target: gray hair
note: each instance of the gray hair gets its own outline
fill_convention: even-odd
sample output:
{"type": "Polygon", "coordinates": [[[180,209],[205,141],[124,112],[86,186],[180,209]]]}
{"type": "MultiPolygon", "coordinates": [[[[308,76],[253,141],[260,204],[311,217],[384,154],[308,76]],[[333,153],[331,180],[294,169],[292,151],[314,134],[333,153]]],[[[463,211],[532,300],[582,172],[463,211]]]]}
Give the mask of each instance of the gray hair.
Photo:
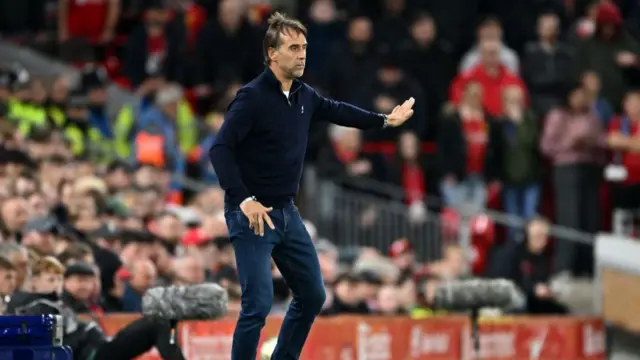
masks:
{"type": "Polygon", "coordinates": [[[160,106],[168,104],[173,102],[177,102],[181,100],[183,96],[183,92],[180,86],[174,85],[170,85],[165,87],[158,92],[156,96],[156,104],[160,105],[160,106]]]}
{"type": "Polygon", "coordinates": [[[340,139],[346,134],[350,132],[360,132],[360,130],[355,128],[346,127],[334,124],[331,124],[328,131],[329,131],[329,136],[332,140],[336,141],[340,139]]]}

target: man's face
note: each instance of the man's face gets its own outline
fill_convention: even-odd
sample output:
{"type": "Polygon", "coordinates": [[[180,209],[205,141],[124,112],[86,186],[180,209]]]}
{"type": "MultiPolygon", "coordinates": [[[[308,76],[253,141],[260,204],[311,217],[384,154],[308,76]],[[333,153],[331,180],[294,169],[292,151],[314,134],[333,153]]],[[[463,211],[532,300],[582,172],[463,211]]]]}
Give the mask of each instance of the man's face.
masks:
{"type": "Polygon", "coordinates": [[[63,276],[59,274],[51,273],[43,273],[39,275],[32,278],[32,282],[33,290],[36,293],[46,294],[54,292],[58,294],[62,293],[63,280],[63,276]]]}
{"type": "Polygon", "coordinates": [[[559,28],[559,21],[557,16],[548,14],[539,18],[538,23],[538,34],[541,39],[554,39],[557,37],[559,28]]]}
{"type": "Polygon", "coordinates": [[[23,241],[23,245],[28,246],[37,250],[45,254],[53,254],[55,250],[55,240],[54,236],[50,233],[46,232],[37,232],[33,231],[28,233],[24,235],[23,241]]]}
{"type": "Polygon", "coordinates": [[[640,120],[640,92],[635,92],[630,94],[625,98],[624,105],[624,109],[626,114],[634,120],[640,120]]]}
{"type": "Polygon", "coordinates": [[[64,289],[70,294],[77,300],[82,301],[88,301],[91,297],[93,293],[95,285],[95,281],[94,276],[78,275],[73,275],[64,280],[64,289]]]}
{"type": "Polygon", "coordinates": [[[131,286],[138,292],[142,294],[143,293],[150,288],[154,286],[157,276],[155,269],[151,263],[145,263],[147,262],[137,265],[132,273],[132,276],[130,282],[131,286]]]}
{"type": "Polygon", "coordinates": [[[107,100],[107,91],[105,87],[97,87],[92,89],[88,92],[88,96],[90,101],[92,105],[100,106],[105,104],[107,100]]]}
{"type": "Polygon", "coordinates": [[[370,20],[366,18],[362,17],[353,20],[349,25],[349,40],[358,43],[366,43],[370,41],[372,37],[372,25],[370,20]]]}
{"type": "Polygon", "coordinates": [[[16,290],[17,280],[17,274],[15,270],[4,269],[0,269],[0,296],[4,296],[12,294],[16,290]]]}
{"type": "Polygon", "coordinates": [[[530,249],[535,252],[538,252],[544,250],[548,242],[548,226],[545,222],[541,221],[533,221],[528,227],[527,241],[528,241],[530,249]]]}
{"type": "Polygon", "coordinates": [[[502,37],[502,28],[497,24],[487,24],[480,29],[478,33],[480,42],[485,41],[501,41],[502,37]]]}
{"type": "Polygon", "coordinates": [[[402,270],[411,268],[414,264],[415,260],[415,256],[413,252],[411,250],[410,252],[406,252],[397,256],[398,257],[394,258],[394,262],[398,268],[402,270]]]}
{"type": "Polygon", "coordinates": [[[184,226],[180,220],[176,217],[171,215],[165,215],[158,220],[157,225],[156,231],[156,235],[167,241],[171,243],[176,243],[182,235],[184,231],[184,226]]]}
{"type": "Polygon", "coordinates": [[[357,285],[357,293],[361,296],[359,297],[365,300],[372,300],[376,298],[380,286],[370,283],[363,282],[357,285]]]}
{"type": "Polygon", "coordinates": [[[7,229],[13,232],[17,232],[21,231],[25,224],[28,216],[26,204],[23,199],[16,198],[12,198],[4,202],[1,208],[1,215],[7,229]]]}
{"type": "Polygon", "coordinates": [[[307,43],[306,38],[303,34],[291,29],[285,29],[280,35],[280,46],[276,49],[271,48],[269,51],[271,59],[277,66],[287,77],[292,79],[301,77],[304,73],[306,59],[307,43]]]}
{"type": "Polygon", "coordinates": [[[178,262],[175,269],[178,276],[181,281],[187,284],[198,284],[204,282],[205,278],[205,272],[203,264],[196,257],[184,259],[178,262]]]}
{"type": "Polygon", "coordinates": [[[492,41],[488,41],[482,44],[480,49],[481,53],[481,61],[485,68],[492,68],[498,66],[500,63],[500,46],[498,42],[492,41]]]}

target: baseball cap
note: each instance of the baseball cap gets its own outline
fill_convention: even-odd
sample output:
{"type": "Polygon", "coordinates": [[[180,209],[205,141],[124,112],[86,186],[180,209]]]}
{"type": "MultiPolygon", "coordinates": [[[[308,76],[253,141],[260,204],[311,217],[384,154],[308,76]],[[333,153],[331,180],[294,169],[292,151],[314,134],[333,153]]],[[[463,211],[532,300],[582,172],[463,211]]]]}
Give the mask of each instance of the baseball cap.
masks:
{"type": "Polygon", "coordinates": [[[58,225],[57,221],[53,218],[49,217],[41,217],[37,218],[34,218],[27,221],[23,228],[23,233],[36,232],[40,232],[44,233],[51,232],[57,229],[58,225]]]}
{"type": "Polygon", "coordinates": [[[96,275],[91,265],[84,263],[75,263],[67,267],[64,274],[65,279],[71,276],[94,276],[96,275]]]}

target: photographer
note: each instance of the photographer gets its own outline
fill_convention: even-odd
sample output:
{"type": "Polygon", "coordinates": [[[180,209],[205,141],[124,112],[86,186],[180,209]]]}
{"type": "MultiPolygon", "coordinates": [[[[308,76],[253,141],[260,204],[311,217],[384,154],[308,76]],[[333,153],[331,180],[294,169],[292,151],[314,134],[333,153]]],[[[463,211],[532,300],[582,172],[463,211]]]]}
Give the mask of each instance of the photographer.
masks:
{"type": "Polygon", "coordinates": [[[64,344],[72,349],[74,356],[74,360],[127,360],[135,358],[156,347],[162,358],[166,360],[185,360],[184,356],[178,346],[170,343],[170,337],[171,329],[169,323],[157,322],[145,317],[135,320],[119,332],[109,341],[97,322],[80,320],[78,316],[62,302],[56,291],[47,294],[41,293],[14,293],[7,307],[6,314],[24,315],[61,314],[64,320],[64,344]]]}

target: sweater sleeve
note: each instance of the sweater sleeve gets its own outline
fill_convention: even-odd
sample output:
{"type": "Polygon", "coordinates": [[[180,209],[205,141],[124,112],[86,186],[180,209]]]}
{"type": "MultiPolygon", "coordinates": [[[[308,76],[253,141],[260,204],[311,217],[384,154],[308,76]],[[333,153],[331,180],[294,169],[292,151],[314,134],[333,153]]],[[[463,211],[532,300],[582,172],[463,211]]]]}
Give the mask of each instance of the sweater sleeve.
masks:
{"type": "Polygon", "coordinates": [[[209,152],[209,156],[212,164],[217,175],[221,186],[231,198],[238,199],[244,199],[251,196],[247,188],[242,179],[240,171],[237,162],[236,151],[237,147],[250,131],[253,123],[255,104],[252,100],[253,96],[248,89],[240,89],[233,100],[228,107],[223,124],[216,136],[215,142],[209,152]]]}
{"type": "Polygon", "coordinates": [[[313,102],[315,105],[315,109],[313,117],[313,121],[327,121],[342,126],[363,129],[371,129],[382,128],[384,124],[384,116],[378,113],[367,111],[353,105],[325,98],[313,90],[313,102]]]}

